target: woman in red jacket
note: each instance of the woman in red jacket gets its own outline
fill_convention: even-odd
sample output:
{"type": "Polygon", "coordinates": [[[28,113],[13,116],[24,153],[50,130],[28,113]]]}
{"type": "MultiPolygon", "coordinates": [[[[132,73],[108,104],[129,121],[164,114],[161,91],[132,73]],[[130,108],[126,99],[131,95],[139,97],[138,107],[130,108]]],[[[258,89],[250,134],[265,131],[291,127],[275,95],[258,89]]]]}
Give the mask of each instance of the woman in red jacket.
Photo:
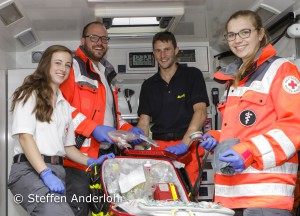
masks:
{"type": "Polygon", "coordinates": [[[294,193],[298,164],[297,152],[300,144],[300,114],[299,110],[300,104],[300,77],[296,66],[284,58],[277,57],[274,47],[268,43],[266,33],[260,17],[254,12],[246,10],[234,13],[229,19],[226,25],[226,32],[225,37],[232,52],[238,57],[234,62],[218,71],[215,75],[216,80],[227,81],[227,88],[218,107],[222,115],[222,125],[220,131],[211,131],[204,136],[205,140],[201,145],[208,150],[214,148],[215,155],[214,166],[220,165],[215,169],[215,201],[220,203],[229,208],[244,208],[244,216],[257,215],[291,215],[294,199],[294,193]],[[232,173],[225,172],[231,169],[232,173]],[[228,167],[225,169],[219,168],[228,167]]]}

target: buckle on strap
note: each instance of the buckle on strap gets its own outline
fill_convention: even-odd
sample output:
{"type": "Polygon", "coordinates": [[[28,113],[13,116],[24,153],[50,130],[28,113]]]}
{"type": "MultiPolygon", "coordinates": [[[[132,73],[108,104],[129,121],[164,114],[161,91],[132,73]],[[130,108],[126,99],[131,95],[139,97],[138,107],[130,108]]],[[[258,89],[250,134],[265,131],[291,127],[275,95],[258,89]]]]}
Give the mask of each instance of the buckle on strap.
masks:
{"type": "Polygon", "coordinates": [[[15,163],[19,163],[23,161],[21,161],[22,154],[19,154],[14,157],[18,157],[17,158],[15,163]]]}
{"type": "Polygon", "coordinates": [[[54,165],[61,165],[63,164],[63,160],[62,157],[58,156],[54,155],[56,156],[48,156],[42,155],[43,159],[45,162],[46,163],[50,163],[54,165]]]}
{"type": "Polygon", "coordinates": [[[60,159],[59,156],[51,156],[51,164],[59,164],[60,163],[60,159]]]}

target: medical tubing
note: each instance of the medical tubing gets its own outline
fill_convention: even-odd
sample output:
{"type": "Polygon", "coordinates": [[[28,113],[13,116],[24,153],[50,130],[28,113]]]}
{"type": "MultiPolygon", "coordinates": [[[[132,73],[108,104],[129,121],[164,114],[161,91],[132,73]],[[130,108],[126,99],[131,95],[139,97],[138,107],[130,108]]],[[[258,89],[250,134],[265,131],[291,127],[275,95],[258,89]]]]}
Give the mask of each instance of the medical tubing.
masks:
{"type": "Polygon", "coordinates": [[[200,140],[197,144],[196,149],[196,156],[198,164],[199,172],[198,176],[195,182],[194,186],[192,190],[191,196],[191,200],[194,202],[199,202],[196,197],[199,192],[199,189],[201,184],[201,180],[203,172],[208,156],[210,152],[214,147],[213,145],[205,154],[203,158],[203,165],[201,166],[200,158],[199,156],[198,149],[200,145],[201,141],[200,140]]]}

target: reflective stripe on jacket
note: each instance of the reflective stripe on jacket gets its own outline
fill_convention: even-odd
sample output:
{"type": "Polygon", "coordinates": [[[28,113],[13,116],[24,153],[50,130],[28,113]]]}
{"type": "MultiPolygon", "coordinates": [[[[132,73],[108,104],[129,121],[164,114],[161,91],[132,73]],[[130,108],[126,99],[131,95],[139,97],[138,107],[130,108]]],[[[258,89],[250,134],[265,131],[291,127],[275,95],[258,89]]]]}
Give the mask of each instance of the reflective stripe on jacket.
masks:
{"type": "MultiPolygon", "coordinates": [[[[297,150],[299,150],[300,140],[300,93],[300,78],[299,73],[295,65],[283,58],[278,58],[271,63],[263,70],[258,70],[265,62],[277,53],[271,44],[260,50],[255,66],[253,66],[253,72],[241,80],[236,88],[230,84],[223,97],[218,107],[222,115],[222,122],[221,131],[211,131],[210,133],[220,142],[227,139],[234,138],[238,138],[242,141],[232,148],[239,153],[244,160],[246,169],[242,173],[231,176],[222,175],[221,173],[216,173],[215,180],[215,201],[229,208],[271,208],[291,210],[293,206],[294,194],[298,164],[297,150]]],[[[226,69],[221,72],[220,71],[215,74],[215,79],[221,79],[234,80],[226,75],[226,69]]],[[[239,66],[230,68],[239,68],[239,66]]]]}
{"type": "MultiPolygon", "coordinates": [[[[81,134],[88,138],[85,140],[80,149],[81,152],[93,158],[97,158],[100,144],[90,135],[97,125],[103,125],[106,105],[106,90],[111,91],[112,91],[114,98],[115,126],[118,129],[129,130],[132,126],[122,119],[118,110],[118,106],[117,95],[118,89],[105,89],[105,87],[101,80],[100,76],[94,68],[92,62],[84,53],[81,46],[76,50],[76,56],[73,61],[73,66],[68,78],[60,87],[63,94],[66,99],[75,109],[72,114],[75,127],[75,131],[77,134],[81,134]]],[[[113,77],[112,73],[114,73],[112,65],[105,60],[101,61],[101,66],[105,67],[105,75],[107,78],[109,85],[113,77]]],[[[80,165],[72,161],[66,159],[63,165],[85,170],[87,166],[80,165]]]]}

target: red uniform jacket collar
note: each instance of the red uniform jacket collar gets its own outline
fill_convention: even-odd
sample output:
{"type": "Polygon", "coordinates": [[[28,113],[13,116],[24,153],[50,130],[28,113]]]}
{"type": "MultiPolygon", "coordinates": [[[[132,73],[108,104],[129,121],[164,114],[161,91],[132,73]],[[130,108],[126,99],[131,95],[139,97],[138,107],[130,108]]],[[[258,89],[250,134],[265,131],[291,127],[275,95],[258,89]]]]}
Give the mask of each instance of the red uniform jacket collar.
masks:
{"type": "MultiPolygon", "coordinates": [[[[106,77],[109,84],[110,84],[117,74],[114,69],[113,65],[108,61],[104,58],[103,57],[100,61],[100,62],[105,68],[105,77],[106,77]]],[[[80,46],[76,51],[76,56],[78,56],[85,64],[89,66],[89,70],[97,74],[93,67],[93,63],[91,59],[89,59],[83,49],[83,46],[80,46]]]]}
{"type": "Polygon", "coordinates": [[[76,51],[76,56],[80,57],[84,62],[87,62],[89,59],[86,55],[84,51],[82,46],[80,46],[76,51]]]}
{"type": "MultiPolygon", "coordinates": [[[[234,80],[235,78],[235,76],[239,69],[242,64],[242,60],[240,58],[236,58],[234,61],[225,67],[222,68],[214,74],[214,79],[218,82],[223,83],[227,81],[234,80]]],[[[270,58],[276,55],[276,51],[272,45],[270,44],[268,44],[268,45],[262,48],[257,52],[256,57],[254,63],[256,63],[256,67],[258,67],[270,58]]]]}

